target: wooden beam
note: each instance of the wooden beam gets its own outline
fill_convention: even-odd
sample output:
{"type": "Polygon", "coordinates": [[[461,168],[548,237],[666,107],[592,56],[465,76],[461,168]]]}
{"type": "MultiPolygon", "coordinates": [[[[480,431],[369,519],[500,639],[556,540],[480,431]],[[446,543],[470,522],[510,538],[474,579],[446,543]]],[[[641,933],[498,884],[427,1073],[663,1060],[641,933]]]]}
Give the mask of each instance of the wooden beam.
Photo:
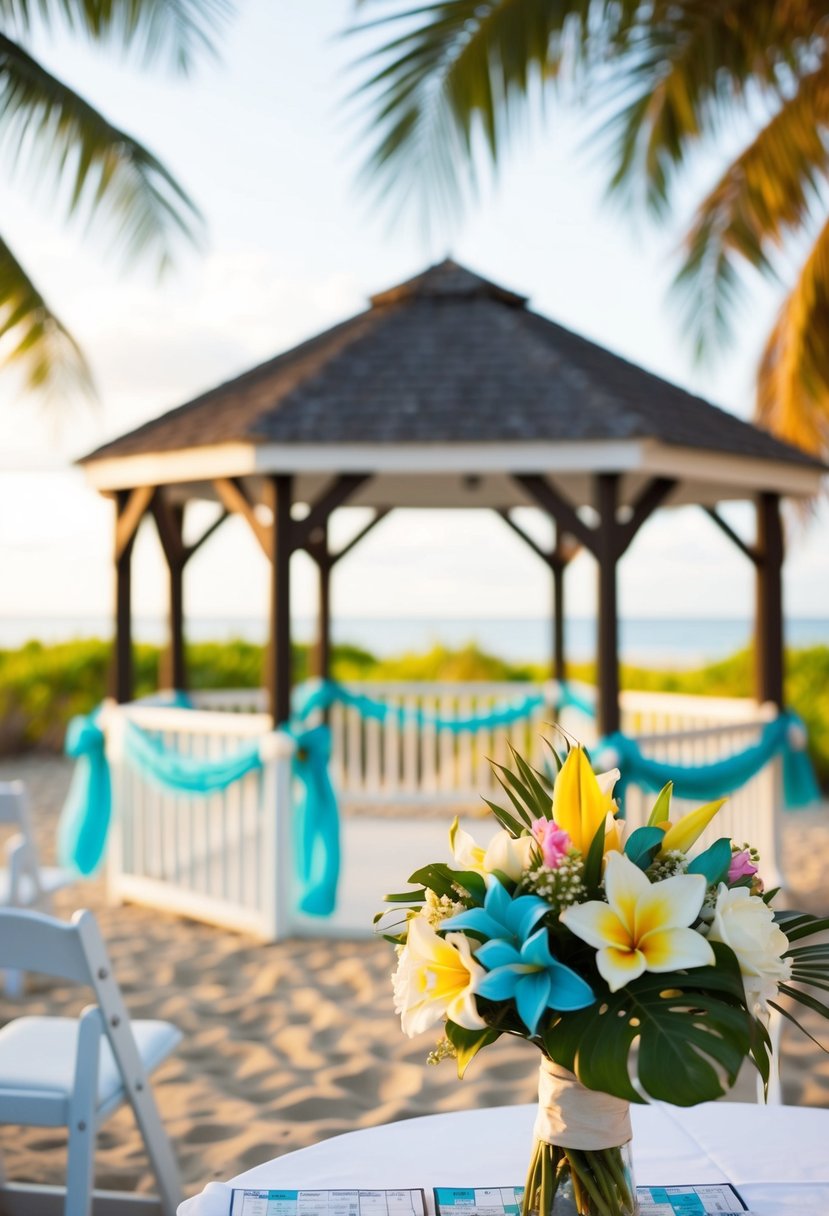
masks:
{"type": "Polygon", "coordinates": [[[312,534],[326,523],[332,512],[342,505],[369,479],[370,474],[342,474],[336,478],[310,507],[309,513],[304,519],[292,521],[292,548],[306,548],[311,541],[312,534]]]}
{"type": "Polygon", "coordinates": [[[269,529],[259,521],[255,513],[255,504],[251,501],[243,484],[238,478],[216,478],[213,483],[221,502],[228,512],[241,515],[248,523],[265,555],[271,558],[271,539],[269,529]]]}
{"type": "Polygon", "coordinates": [[[677,484],[675,479],[660,477],[655,477],[648,482],[633,503],[630,517],[624,524],[617,524],[617,557],[621,557],[628,547],[643,524],[656,509],[663,504],[677,484]]]}
{"type": "Polygon", "coordinates": [[[552,642],[553,649],[552,660],[552,670],[554,679],[562,683],[566,680],[566,663],[564,630],[565,616],[564,593],[564,583],[566,564],[552,567],[552,591],[553,595],[552,614],[553,633],[552,642]]]}
{"type": "Polygon", "coordinates": [[[756,546],[752,546],[741,537],[714,508],[704,507],[705,512],[717,526],[729,539],[756,567],[760,564],[761,556],[756,546]]]}
{"type": "Polygon", "coordinates": [[[219,515],[192,544],[185,546],[185,555],[184,560],[186,564],[190,559],[230,516],[230,512],[224,508],[219,515]]]}
{"type": "Polygon", "coordinates": [[[116,497],[118,505],[117,510],[115,538],[115,560],[119,559],[126,548],[134,539],[138,528],[152,501],[155,491],[154,486],[141,486],[129,491],[118,491],[116,497]]]}
{"type": "Polygon", "coordinates": [[[603,473],[596,477],[596,497],[599,520],[596,532],[596,554],[599,575],[598,598],[597,672],[598,678],[598,727],[600,735],[608,735],[618,730],[620,724],[619,691],[617,565],[618,526],[616,513],[617,509],[619,475],[603,473]]]}
{"type": "Polygon", "coordinates": [[[384,518],[390,514],[391,507],[377,508],[374,516],[351,538],[335,553],[329,553],[329,558],[332,565],[340,561],[343,557],[354,549],[384,518]]]}
{"type": "Polygon", "coordinates": [[[534,502],[554,518],[560,531],[571,534],[592,553],[596,553],[597,540],[595,530],[587,525],[578,515],[574,506],[540,474],[512,474],[513,480],[524,489],[534,502]]]}
{"type": "Polygon", "coordinates": [[[545,549],[520,526],[511,517],[507,509],[495,508],[495,512],[511,529],[548,567],[552,567],[553,553],[545,549]]]}
{"type": "Polygon", "coordinates": [[[782,580],[784,545],[779,496],[772,493],[762,493],[757,499],[757,523],[759,562],[756,581],[756,630],[755,647],[756,669],[756,694],[758,701],[775,703],[782,710],[784,703],[784,654],[782,580]]]}

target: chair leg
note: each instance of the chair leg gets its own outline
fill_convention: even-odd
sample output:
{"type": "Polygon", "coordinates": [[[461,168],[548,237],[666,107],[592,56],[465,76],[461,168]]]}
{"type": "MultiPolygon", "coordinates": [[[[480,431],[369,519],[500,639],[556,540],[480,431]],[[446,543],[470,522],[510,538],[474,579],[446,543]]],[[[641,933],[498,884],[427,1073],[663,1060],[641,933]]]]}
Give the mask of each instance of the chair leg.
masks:
{"type": "Polygon", "coordinates": [[[68,1120],[69,1132],[66,1189],[64,1216],[91,1216],[94,1181],[94,1158],[97,1127],[96,1111],[97,1103],[99,1055],[103,1028],[99,1009],[91,1008],[84,1011],[79,1021],[75,1076],[68,1120]]]}
{"type": "Polygon", "coordinates": [[[141,1133],[156,1180],[158,1194],[164,1216],[174,1216],[183,1199],[177,1162],[169,1138],[163,1125],[147,1077],[142,1077],[130,1092],[130,1099],[136,1120],[141,1133]]]}

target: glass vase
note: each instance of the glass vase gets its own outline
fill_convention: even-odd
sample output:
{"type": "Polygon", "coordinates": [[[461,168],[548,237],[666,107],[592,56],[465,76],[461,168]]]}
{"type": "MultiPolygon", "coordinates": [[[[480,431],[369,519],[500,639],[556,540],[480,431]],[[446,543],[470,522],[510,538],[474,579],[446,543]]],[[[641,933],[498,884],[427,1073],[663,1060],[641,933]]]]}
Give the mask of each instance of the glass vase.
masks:
{"type": "Polygon", "coordinates": [[[539,1108],[534,1131],[534,1145],[525,1185],[522,1216],[637,1216],[638,1209],[631,1157],[631,1128],[628,1102],[583,1087],[573,1074],[545,1058],[542,1062],[539,1079],[539,1108]]]}

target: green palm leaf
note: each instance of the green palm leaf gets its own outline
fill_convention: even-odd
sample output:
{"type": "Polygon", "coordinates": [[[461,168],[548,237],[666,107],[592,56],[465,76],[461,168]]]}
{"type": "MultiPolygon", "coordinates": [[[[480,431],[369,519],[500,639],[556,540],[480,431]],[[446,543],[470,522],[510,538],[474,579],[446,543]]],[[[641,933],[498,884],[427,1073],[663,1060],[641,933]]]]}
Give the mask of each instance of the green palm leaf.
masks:
{"type": "Polygon", "coordinates": [[[381,183],[381,195],[393,187],[402,198],[414,185],[422,199],[424,185],[431,190],[434,202],[452,208],[463,195],[461,171],[466,169],[474,188],[476,135],[482,135],[493,164],[498,160],[502,142],[537,84],[556,76],[565,26],[573,29],[572,47],[586,46],[586,27],[591,7],[612,8],[611,4],[577,0],[555,5],[546,0],[442,0],[403,10],[358,25],[351,33],[372,34],[382,27],[391,27],[393,36],[357,60],[354,66],[367,73],[354,95],[367,103],[371,146],[365,176],[381,183]]]}
{"type": "Polygon", "coordinates": [[[107,221],[121,247],[131,256],[150,253],[162,268],[169,262],[174,243],[183,236],[192,239],[200,213],[166,168],[146,149],[126,133],[108,122],[95,108],[44,69],[27,52],[0,33],[0,111],[3,117],[2,149],[13,154],[18,169],[36,169],[53,175],[55,188],[68,184],[70,215],[85,210],[88,217],[107,221]]]}
{"type": "Polygon", "coordinates": [[[91,373],[80,349],[70,334],[51,310],[7,245],[0,239],[0,345],[5,353],[5,362],[18,364],[24,373],[24,385],[28,390],[66,393],[78,390],[88,394],[93,392],[91,373]]]}
{"type": "Polygon", "coordinates": [[[0,0],[0,27],[17,35],[27,35],[36,21],[52,26],[60,23],[72,33],[97,41],[118,45],[135,53],[148,64],[166,58],[180,71],[188,72],[198,54],[212,49],[214,37],[222,21],[232,10],[231,0],[0,0]]]}

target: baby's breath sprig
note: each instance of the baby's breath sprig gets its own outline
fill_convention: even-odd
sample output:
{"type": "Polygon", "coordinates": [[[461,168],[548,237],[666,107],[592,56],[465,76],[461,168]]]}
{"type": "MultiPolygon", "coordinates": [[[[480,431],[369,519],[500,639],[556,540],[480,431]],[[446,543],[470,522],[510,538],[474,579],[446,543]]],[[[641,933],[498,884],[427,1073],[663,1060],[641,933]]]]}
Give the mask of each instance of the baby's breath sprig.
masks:
{"type": "Polygon", "coordinates": [[[542,864],[531,868],[524,875],[522,881],[522,889],[534,893],[547,901],[556,917],[563,909],[584,901],[587,894],[583,881],[584,869],[583,860],[580,853],[573,851],[564,856],[556,868],[551,868],[542,864]]]}
{"type": "Polygon", "coordinates": [[[429,1052],[427,1059],[427,1063],[431,1065],[437,1065],[446,1059],[452,1059],[456,1058],[456,1050],[452,1043],[445,1036],[438,1040],[433,1050],[429,1052]]]}

